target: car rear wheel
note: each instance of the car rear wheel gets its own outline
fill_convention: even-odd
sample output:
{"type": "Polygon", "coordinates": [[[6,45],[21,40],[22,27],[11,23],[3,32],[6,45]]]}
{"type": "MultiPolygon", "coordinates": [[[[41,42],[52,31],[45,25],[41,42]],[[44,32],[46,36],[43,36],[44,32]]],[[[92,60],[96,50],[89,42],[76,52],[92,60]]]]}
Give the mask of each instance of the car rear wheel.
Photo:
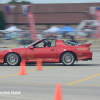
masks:
{"type": "Polygon", "coordinates": [[[73,53],[69,52],[67,52],[63,54],[61,58],[61,59],[63,63],[63,65],[69,66],[73,65],[75,61],[75,57],[73,53]]]}
{"type": "Polygon", "coordinates": [[[14,53],[9,53],[6,57],[6,63],[11,66],[14,66],[19,65],[20,61],[20,58],[18,54],[14,53]]]}

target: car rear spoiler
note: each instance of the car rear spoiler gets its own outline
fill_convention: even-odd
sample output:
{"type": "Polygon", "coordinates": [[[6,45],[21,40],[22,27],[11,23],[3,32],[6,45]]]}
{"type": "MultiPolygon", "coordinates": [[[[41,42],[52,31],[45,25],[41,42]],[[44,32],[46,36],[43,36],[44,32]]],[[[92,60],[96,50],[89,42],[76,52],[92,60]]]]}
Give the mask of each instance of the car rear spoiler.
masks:
{"type": "Polygon", "coordinates": [[[80,45],[78,46],[83,46],[88,47],[93,44],[91,42],[90,44],[86,44],[80,45]]]}

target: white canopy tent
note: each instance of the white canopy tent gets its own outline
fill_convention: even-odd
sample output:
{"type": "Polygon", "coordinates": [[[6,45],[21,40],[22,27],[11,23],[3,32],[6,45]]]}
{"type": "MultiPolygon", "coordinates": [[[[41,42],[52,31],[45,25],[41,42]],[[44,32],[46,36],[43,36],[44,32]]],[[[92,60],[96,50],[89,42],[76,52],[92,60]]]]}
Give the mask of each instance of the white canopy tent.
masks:
{"type": "Polygon", "coordinates": [[[42,32],[48,33],[48,32],[52,33],[56,32],[61,28],[55,27],[57,26],[52,26],[52,27],[42,32]]]}
{"type": "Polygon", "coordinates": [[[4,30],[5,31],[11,32],[16,31],[23,31],[23,30],[18,28],[15,26],[10,26],[10,27],[4,30]]]}

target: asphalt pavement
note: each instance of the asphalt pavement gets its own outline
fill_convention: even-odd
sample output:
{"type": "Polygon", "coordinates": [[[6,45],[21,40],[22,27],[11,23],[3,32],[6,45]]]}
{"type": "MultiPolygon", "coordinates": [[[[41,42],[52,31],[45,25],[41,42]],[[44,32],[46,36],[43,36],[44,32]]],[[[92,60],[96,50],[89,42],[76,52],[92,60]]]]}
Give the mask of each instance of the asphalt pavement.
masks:
{"type": "Polygon", "coordinates": [[[36,64],[26,64],[26,74],[28,75],[18,75],[20,67],[21,66],[9,66],[1,64],[0,65],[0,100],[54,100],[54,96],[55,88],[56,84],[59,83],[61,84],[61,88],[62,100],[99,100],[100,98],[100,52],[93,52],[93,60],[91,61],[82,61],[74,62],[76,63],[72,66],[63,66],[63,64],[61,63],[43,63],[42,68],[44,70],[38,71],[36,69],[36,64]]]}

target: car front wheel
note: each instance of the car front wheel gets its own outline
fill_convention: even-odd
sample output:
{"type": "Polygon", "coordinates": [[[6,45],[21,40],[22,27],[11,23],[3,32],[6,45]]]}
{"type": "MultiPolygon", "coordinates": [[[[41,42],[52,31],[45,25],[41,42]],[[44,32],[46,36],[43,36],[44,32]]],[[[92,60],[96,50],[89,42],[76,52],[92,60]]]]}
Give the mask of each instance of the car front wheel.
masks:
{"type": "Polygon", "coordinates": [[[75,57],[73,53],[69,52],[67,52],[63,54],[61,58],[62,61],[64,65],[68,66],[73,65],[75,61],[75,57]]]}
{"type": "Polygon", "coordinates": [[[7,55],[6,58],[6,63],[11,66],[14,66],[19,65],[20,61],[20,58],[18,54],[14,53],[11,53],[7,55]]]}

